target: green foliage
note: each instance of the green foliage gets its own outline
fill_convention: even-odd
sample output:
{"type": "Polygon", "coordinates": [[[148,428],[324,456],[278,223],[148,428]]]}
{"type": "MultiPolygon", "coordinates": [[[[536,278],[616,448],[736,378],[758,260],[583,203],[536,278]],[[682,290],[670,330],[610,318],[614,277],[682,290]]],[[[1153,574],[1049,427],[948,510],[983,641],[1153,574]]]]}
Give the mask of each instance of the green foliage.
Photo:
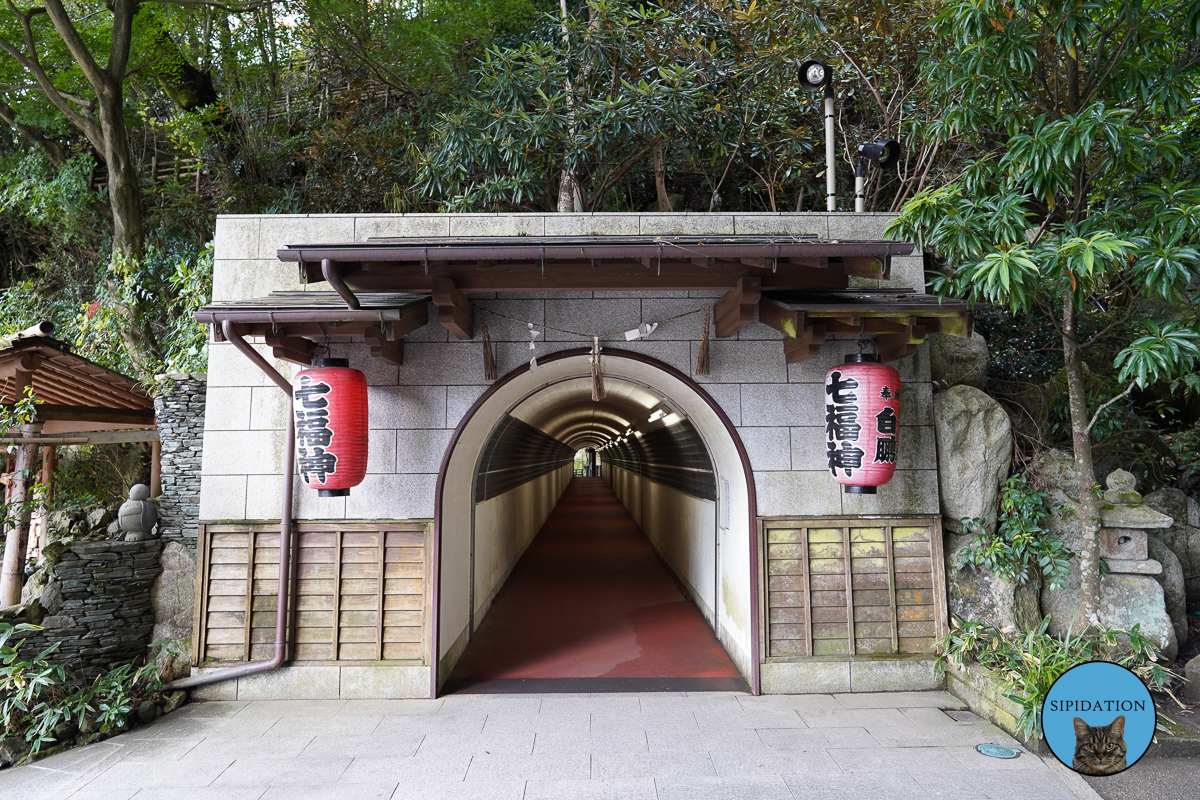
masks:
{"type": "Polygon", "coordinates": [[[1012,638],[981,622],[967,621],[955,616],[949,633],[935,642],[939,664],[949,662],[959,666],[969,662],[979,663],[1002,679],[1001,691],[1023,710],[1017,721],[1017,733],[1026,741],[1043,738],[1041,705],[1055,680],[1070,668],[1089,661],[1101,660],[1119,664],[1130,669],[1152,688],[1162,689],[1174,674],[1156,662],[1160,655],[1154,644],[1142,635],[1138,623],[1129,632],[1101,626],[1087,635],[1073,636],[1070,630],[1062,640],[1047,632],[1050,619],[1046,617],[1038,628],[1012,638]]]}
{"type": "Polygon", "coordinates": [[[1068,561],[1074,554],[1044,527],[1050,512],[1048,495],[1029,488],[1024,475],[1013,475],[1007,482],[1001,494],[999,518],[996,533],[989,536],[983,528],[983,519],[967,518],[962,519],[965,532],[978,534],[970,543],[959,551],[959,570],[969,565],[986,569],[1015,584],[1022,585],[1030,580],[1032,571],[1038,573],[1050,588],[1062,588],[1069,573],[1068,561]]]}
{"type": "Polygon", "coordinates": [[[1160,325],[1149,319],[1146,323],[1150,333],[1133,341],[1117,355],[1114,364],[1119,370],[1119,379],[1123,382],[1131,381],[1142,388],[1174,375],[1186,375],[1190,372],[1200,354],[1200,334],[1185,327],[1178,320],[1160,325]]]}
{"type": "MultiPolygon", "coordinates": [[[[30,659],[22,659],[19,653],[21,638],[9,643],[16,634],[41,630],[35,625],[0,623],[0,718],[7,732],[22,734],[36,754],[44,744],[56,742],[53,731],[60,723],[70,722],[78,727],[88,715],[95,719],[100,733],[123,728],[137,700],[162,688],[166,674],[155,663],[155,658],[141,666],[125,664],[98,676],[90,683],[80,680],[68,667],[50,663],[47,659],[58,646],[53,644],[30,659]]],[[[152,648],[162,647],[165,643],[155,643],[152,648]]]]}
{"type": "Polygon", "coordinates": [[[43,150],[18,150],[0,159],[0,212],[16,212],[30,223],[53,232],[59,244],[80,239],[86,226],[94,218],[93,204],[97,198],[87,183],[94,163],[91,154],[82,154],[58,166],[54,165],[43,150]]]}

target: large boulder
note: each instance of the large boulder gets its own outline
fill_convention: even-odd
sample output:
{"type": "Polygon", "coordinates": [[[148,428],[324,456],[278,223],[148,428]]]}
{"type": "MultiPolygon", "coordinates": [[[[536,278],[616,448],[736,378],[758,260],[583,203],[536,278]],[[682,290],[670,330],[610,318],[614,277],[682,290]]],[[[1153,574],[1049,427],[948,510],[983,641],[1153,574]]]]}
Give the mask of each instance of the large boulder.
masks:
{"type": "Polygon", "coordinates": [[[1188,640],[1188,622],[1186,610],[1186,599],[1184,578],[1185,574],[1178,558],[1171,549],[1152,532],[1148,534],[1148,557],[1162,565],[1162,572],[1154,577],[1163,588],[1166,610],[1175,630],[1177,640],[1181,645],[1188,640]]]}
{"type": "Polygon", "coordinates": [[[1128,631],[1136,624],[1140,625],[1140,633],[1156,646],[1167,663],[1172,662],[1178,653],[1179,645],[1172,620],[1167,613],[1165,599],[1161,585],[1152,576],[1113,573],[1106,576],[1101,583],[1100,612],[1101,622],[1110,627],[1128,631]]]}
{"type": "MultiPolygon", "coordinates": [[[[1179,643],[1174,625],[1167,609],[1163,588],[1154,576],[1111,573],[1101,580],[1100,621],[1104,626],[1129,631],[1134,624],[1140,624],[1140,632],[1157,647],[1165,660],[1173,661],[1178,652],[1179,643]]],[[[1058,637],[1077,634],[1083,628],[1083,622],[1078,616],[1080,604],[1080,575],[1078,559],[1070,561],[1070,573],[1063,587],[1055,590],[1044,587],[1041,593],[1041,610],[1050,620],[1047,631],[1058,637]]]]}
{"type": "Polygon", "coordinates": [[[1185,680],[1184,693],[1186,698],[1195,701],[1200,701],[1200,654],[1188,661],[1185,667],[1185,680]]]}
{"type": "Polygon", "coordinates": [[[947,530],[956,533],[962,532],[961,518],[983,518],[985,529],[990,533],[996,530],[998,492],[1007,477],[1012,457],[1012,432],[1008,415],[996,401],[980,390],[970,386],[960,385],[938,393],[934,398],[935,434],[938,452],[938,477],[942,512],[947,530]]]}
{"type": "Polygon", "coordinates": [[[160,559],[162,570],[152,586],[151,597],[155,618],[155,623],[151,637],[152,642],[168,640],[184,661],[190,655],[195,594],[196,559],[191,551],[181,543],[170,541],[164,546],[160,559]]]}
{"type": "Polygon", "coordinates": [[[989,360],[987,341],[978,333],[973,333],[970,339],[936,332],[928,335],[931,379],[935,385],[945,388],[961,385],[971,386],[982,390],[985,384],[989,360]]]}
{"type": "Polygon", "coordinates": [[[1169,488],[1158,490],[1143,497],[1147,506],[1174,519],[1173,526],[1153,532],[1178,558],[1185,580],[1186,601],[1195,604],[1200,604],[1200,507],[1195,500],[1176,489],[1169,488]]]}
{"type": "Polygon", "coordinates": [[[945,554],[949,610],[955,615],[966,620],[983,622],[1008,633],[1017,633],[1036,628],[1042,620],[1040,605],[1040,581],[1036,576],[1023,585],[1016,585],[986,570],[971,566],[959,569],[960,558],[958,550],[972,541],[973,536],[949,534],[946,540],[945,554]]]}

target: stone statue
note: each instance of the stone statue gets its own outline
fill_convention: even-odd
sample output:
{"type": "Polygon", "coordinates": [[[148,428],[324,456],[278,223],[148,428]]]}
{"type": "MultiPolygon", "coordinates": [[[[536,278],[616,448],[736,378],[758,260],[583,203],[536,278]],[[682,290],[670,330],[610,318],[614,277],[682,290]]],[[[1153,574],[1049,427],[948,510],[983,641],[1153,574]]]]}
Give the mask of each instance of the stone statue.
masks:
{"type": "Polygon", "coordinates": [[[141,541],[149,538],[158,518],[157,506],[149,500],[150,494],[149,487],[143,484],[138,484],[131,487],[128,500],[120,506],[118,513],[118,520],[121,530],[126,531],[125,541],[141,541]]]}

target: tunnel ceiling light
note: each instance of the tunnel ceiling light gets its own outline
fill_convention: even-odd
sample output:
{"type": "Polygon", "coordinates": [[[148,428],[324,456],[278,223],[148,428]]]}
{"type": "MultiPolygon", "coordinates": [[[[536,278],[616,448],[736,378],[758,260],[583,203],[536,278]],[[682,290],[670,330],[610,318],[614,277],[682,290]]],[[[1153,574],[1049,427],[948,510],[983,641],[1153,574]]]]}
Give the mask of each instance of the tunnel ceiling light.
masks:
{"type": "Polygon", "coordinates": [[[654,422],[662,418],[667,415],[667,411],[663,408],[659,408],[652,413],[648,418],[648,422],[654,422]]]}
{"type": "Polygon", "coordinates": [[[646,338],[656,330],[660,323],[642,323],[637,328],[626,331],[624,334],[627,341],[632,341],[638,339],[646,338]]]}
{"type": "Polygon", "coordinates": [[[668,426],[677,424],[685,418],[677,412],[672,412],[664,418],[664,424],[668,426]]]}

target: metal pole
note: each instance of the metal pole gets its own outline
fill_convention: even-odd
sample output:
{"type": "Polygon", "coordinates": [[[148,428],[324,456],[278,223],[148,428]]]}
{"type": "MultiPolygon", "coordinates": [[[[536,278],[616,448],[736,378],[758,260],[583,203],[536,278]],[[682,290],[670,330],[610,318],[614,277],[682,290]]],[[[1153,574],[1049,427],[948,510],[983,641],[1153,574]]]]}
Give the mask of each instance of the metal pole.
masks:
{"type": "Polygon", "coordinates": [[[835,146],[834,95],[831,83],[827,83],[825,87],[824,107],[825,115],[826,178],[827,190],[827,212],[833,212],[837,211],[836,195],[835,146]]]}
{"type": "MultiPolygon", "coordinates": [[[[287,654],[288,597],[293,575],[291,567],[292,546],[293,480],[295,469],[295,421],[291,385],[246,342],[231,323],[227,321],[222,326],[223,334],[238,349],[265,372],[287,395],[287,417],[285,421],[282,497],[274,654],[273,658],[267,661],[252,662],[171,682],[163,688],[169,690],[188,689],[272,670],[282,665],[287,654]]],[[[247,592],[252,591],[252,580],[247,585],[247,592]]],[[[201,654],[196,653],[194,657],[198,662],[201,654]]]]}
{"type": "Polygon", "coordinates": [[[855,174],[855,213],[864,213],[865,207],[864,184],[865,184],[863,164],[863,159],[860,157],[856,165],[855,174]]]}

